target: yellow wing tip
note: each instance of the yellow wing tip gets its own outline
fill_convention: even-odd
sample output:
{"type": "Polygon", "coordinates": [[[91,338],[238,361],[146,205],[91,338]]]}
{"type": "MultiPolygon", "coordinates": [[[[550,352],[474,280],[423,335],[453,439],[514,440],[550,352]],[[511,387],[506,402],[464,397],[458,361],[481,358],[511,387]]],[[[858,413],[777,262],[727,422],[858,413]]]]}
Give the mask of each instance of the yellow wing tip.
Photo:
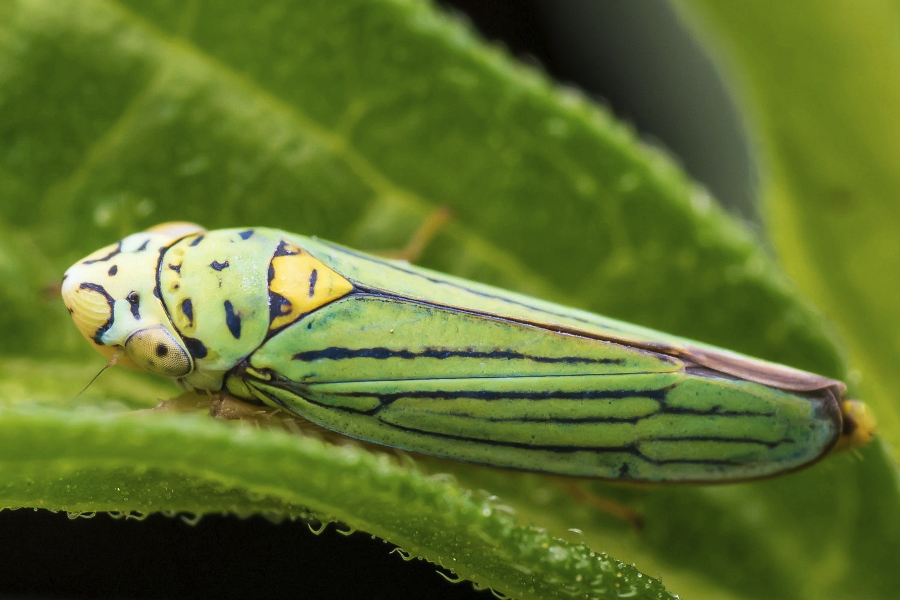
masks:
{"type": "Polygon", "coordinates": [[[841,406],[843,421],[843,430],[836,447],[837,450],[851,449],[861,447],[871,442],[877,429],[877,424],[874,414],[866,404],[857,400],[844,400],[841,406]]]}

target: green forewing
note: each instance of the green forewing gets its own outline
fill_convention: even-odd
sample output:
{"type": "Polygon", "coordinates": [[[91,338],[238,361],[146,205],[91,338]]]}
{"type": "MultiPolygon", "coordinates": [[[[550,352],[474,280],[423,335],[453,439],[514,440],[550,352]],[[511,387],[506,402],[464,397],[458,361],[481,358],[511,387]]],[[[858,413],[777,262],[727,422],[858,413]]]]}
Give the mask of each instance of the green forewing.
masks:
{"type": "Polygon", "coordinates": [[[285,408],[324,427],[368,441],[432,455],[497,466],[579,476],[656,481],[721,481],[751,479],[799,468],[823,455],[837,439],[840,420],[830,393],[794,393],[717,373],[663,354],[608,340],[632,337],[644,347],[681,345],[686,341],[587,313],[391,261],[387,261],[298,236],[288,238],[354,284],[354,292],[309,314],[266,340],[229,382],[230,390],[285,408]]]}
{"type": "Polygon", "coordinates": [[[333,244],[292,234],[289,239],[307,249],[323,262],[355,283],[374,289],[388,291],[395,295],[448,306],[473,309],[479,312],[503,315],[516,319],[552,324],[602,337],[624,337],[634,341],[652,344],[666,343],[677,347],[686,340],[585,311],[575,309],[414,266],[398,261],[388,261],[333,244]]]}
{"type": "Polygon", "coordinates": [[[360,381],[484,377],[524,377],[531,376],[669,372],[682,370],[682,363],[676,359],[612,343],[571,335],[533,326],[390,297],[367,295],[353,295],[328,305],[307,316],[303,321],[273,337],[253,355],[251,363],[255,368],[273,368],[289,379],[298,382],[360,381]]]}

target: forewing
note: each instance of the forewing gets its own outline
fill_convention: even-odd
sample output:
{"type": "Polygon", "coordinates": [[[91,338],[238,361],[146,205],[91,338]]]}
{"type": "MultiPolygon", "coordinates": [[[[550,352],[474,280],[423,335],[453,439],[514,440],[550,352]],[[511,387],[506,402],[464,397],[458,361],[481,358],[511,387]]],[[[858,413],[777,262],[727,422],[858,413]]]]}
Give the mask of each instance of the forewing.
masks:
{"type": "Polygon", "coordinates": [[[327,305],[274,336],[252,356],[245,381],[260,400],[283,407],[326,428],[364,440],[432,455],[495,466],[580,476],[648,481],[722,481],[752,479],[796,468],[815,460],[835,442],[839,423],[826,400],[797,395],[752,382],[687,372],[678,359],[628,346],[500,318],[373,293],[356,293],[327,305]]]}

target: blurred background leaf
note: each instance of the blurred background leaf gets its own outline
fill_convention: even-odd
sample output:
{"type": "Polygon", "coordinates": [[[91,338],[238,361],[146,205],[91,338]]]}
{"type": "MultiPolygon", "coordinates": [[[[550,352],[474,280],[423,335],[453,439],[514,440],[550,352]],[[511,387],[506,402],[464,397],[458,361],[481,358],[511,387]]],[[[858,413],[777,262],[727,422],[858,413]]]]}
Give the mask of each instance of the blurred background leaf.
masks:
{"type": "MultiPolygon", "coordinates": [[[[1,426],[9,432],[0,442],[2,504],[73,510],[230,512],[337,518],[520,598],[589,590],[590,582],[575,579],[577,568],[600,569],[599,555],[585,568],[553,558],[605,551],[651,575],[661,575],[669,589],[688,598],[892,597],[898,582],[892,565],[900,544],[896,477],[879,443],[783,479],[727,487],[638,490],[591,484],[598,492],[629,503],[643,514],[648,525],[642,534],[571,499],[547,478],[441,465],[460,481],[457,487],[347,449],[362,475],[313,443],[250,433],[199,418],[138,420],[123,412],[175,394],[164,382],[130,373],[110,373],[73,409],[69,399],[103,362],[90,356],[59,302],[45,293],[70,263],[132,231],[166,220],[194,220],[208,227],[270,225],[367,249],[399,247],[434,206],[452,206],[456,219],[428,250],[423,264],[836,377],[846,376],[837,344],[819,314],[794,289],[759,243],[661,152],[638,142],[633,132],[577,92],[559,88],[422,3],[398,1],[216,3],[18,0],[0,4],[0,303],[0,331],[8,342],[0,376],[1,426]],[[398,481],[409,489],[426,524],[369,515],[356,499],[327,496],[331,476],[371,492],[371,482],[398,481]],[[540,532],[513,528],[496,538],[484,538],[494,525],[515,522],[538,525],[569,540],[541,549],[540,532]],[[470,521],[454,512],[484,506],[468,489],[499,495],[491,515],[470,521]],[[485,560],[485,548],[529,539],[502,561],[485,560]],[[305,473],[321,492],[297,488],[305,473]],[[449,504],[434,500],[435,488],[450,494],[449,504]],[[531,565],[532,589],[520,576],[531,565]],[[186,458],[176,461],[168,442],[186,458]]],[[[726,39],[764,35],[751,28],[732,33],[701,8],[709,29],[726,39]]],[[[828,47],[837,35],[823,23],[796,39],[828,47]]],[[[796,139],[790,157],[806,161],[819,139],[796,139]]],[[[782,16],[784,47],[794,56],[791,14],[782,16]]],[[[818,227],[802,251],[815,256],[826,229],[818,227]]],[[[828,270],[790,260],[793,267],[828,281],[828,270]]],[[[796,93],[798,112],[818,100],[796,93]]],[[[385,506],[405,497],[386,495],[385,506]]],[[[640,576],[624,566],[623,578],[640,576]]]]}

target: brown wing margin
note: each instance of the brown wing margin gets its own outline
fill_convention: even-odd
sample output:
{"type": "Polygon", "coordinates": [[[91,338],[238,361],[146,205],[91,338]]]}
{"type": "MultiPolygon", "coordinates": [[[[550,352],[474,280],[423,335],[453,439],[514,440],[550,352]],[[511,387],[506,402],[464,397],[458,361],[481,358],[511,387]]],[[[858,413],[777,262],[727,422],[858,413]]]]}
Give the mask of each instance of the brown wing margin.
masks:
{"type": "Polygon", "coordinates": [[[846,390],[845,384],[837,380],[785,366],[753,358],[736,355],[726,351],[718,352],[705,349],[688,347],[684,349],[675,349],[675,355],[683,359],[722,373],[783,390],[791,391],[810,392],[829,388],[833,388],[838,398],[842,397],[846,390]]]}
{"type": "Polygon", "coordinates": [[[588,338],[622,344],[665,355],[682,360],[687,368],[693,365],[703,367],[722,374],[787,391],[808,392],[831,389],[838,399],[842,398],[846,390],[846,385],[840,381],[790,367],[726,351],[689,346],[679,347],[663,343],[649,343],[608,335],[602,335],[582,330],[535,322],[522,321],[538,327],[547,328],[588,338]]]}

